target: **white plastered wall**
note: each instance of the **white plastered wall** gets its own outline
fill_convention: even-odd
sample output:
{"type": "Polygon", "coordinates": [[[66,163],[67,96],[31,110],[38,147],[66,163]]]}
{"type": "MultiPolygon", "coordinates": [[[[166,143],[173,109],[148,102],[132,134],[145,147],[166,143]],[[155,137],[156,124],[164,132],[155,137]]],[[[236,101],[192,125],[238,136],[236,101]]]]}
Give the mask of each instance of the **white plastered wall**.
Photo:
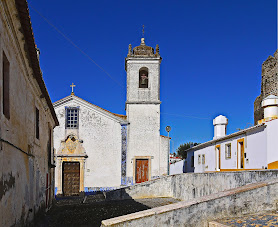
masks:
{"type": "Polygon", "coordinates": [[[267,126],[267,164],[273,163],[278,161],[278,120],[273,120],[265,123],[267,126]]]}
{"type": "MultiPolygon", "coordinates": [[[[83,146],[88,157],[85,160],[84,173],[85,171],[84,180],[85,191],[88,187],[92,188],[97,187],[119,187],[121,184],[121,148],[122,144],[121,129],[121,124],[117,121],[110,117],[100,111],[95,110],[74,100],[72,100],[58,107],[55,108],[60,124],[60,126],[55,128],[54,133],[54,145],[57,152],[59,148],[61,140],[64,140],[66,136],[65,123],[65,106],[79,107],[79,129],[75,131],[81,141],[83,139],[83,146]]],[[[58,179],[56,170],[56,187],[58,179]]]]}
{"type": "Polygon", "coordinates": [[[151,177],[160,175],[159,167],[163,168],[160,164],[159,158],[160,156],[160,105],[146,104],[127,104],[127,110],[128,122],[131,122],[128,126],[128,133],[127,172],[127,177],[133,177],[133,172],[134,158],[141,156],[151,156],[151,177]]]}
{"type": "Polygon", "coordinates": [[[220,145],[220,149],[221,153],[220,157],[221,163],[221,169],[227,169],[225,170],[235,169],[239,169],[239,153],[238,140],[244,139],[244,151],[246,154],[246,158],[244,158],[245,168],[243,169],[261,169],[267,167],[267,150],[266,135],[266,131],[265,127],[261,127],[245,133],[225,140],[225,139],[215,143],[207,145],[205,148],[195,149],[194,156],[194,164],[196,173],[210,171],[217,171],[216,166],[218,158],[218,154],[216,151],[216,146],[220,145]],[[231,158],[226,158],[225,152],[226,144],[231,144],[231,158]],[[202,159],[204,153],[205,155],[205,164],[202,164],[202,159]],[[198,162],[199,154],[201,158],[201,163],[198,162]]]}

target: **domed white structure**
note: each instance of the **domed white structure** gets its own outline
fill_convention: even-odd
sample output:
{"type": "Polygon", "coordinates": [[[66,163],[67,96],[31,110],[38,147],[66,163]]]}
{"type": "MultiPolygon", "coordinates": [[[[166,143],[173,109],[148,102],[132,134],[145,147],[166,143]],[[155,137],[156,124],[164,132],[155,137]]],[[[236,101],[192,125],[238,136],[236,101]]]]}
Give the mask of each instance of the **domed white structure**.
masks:
{"type": "Polygon", "coordinates": [[[222,137],[226,135],[226,128],[228,123],[228,119],[224,116],[222,115],[217,116],[213,121],[214,129],[214,135],[213,139],[216,139],[222,137]]]}

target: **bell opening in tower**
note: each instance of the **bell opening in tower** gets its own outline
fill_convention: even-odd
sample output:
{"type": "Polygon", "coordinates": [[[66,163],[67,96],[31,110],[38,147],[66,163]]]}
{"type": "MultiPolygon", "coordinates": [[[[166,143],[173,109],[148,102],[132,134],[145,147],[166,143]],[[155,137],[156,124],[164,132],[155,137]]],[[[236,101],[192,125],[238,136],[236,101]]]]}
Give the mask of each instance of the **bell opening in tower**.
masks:
{"type": "Polygon", "coordinates": [[[139,88],[148,88],[148,69],[145,67],[144,67],[140,69],[139,72],[139,88]]]}

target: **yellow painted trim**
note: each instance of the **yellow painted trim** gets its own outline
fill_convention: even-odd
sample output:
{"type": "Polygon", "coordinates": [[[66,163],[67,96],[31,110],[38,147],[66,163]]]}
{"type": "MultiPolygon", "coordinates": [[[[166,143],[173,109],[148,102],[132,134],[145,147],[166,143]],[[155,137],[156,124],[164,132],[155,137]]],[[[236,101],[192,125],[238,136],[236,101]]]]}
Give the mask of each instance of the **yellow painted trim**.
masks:
{"type": "MultiPolygon", "coordinates": [[[[241,159],[241,154],[239,154],[239,143],[242,142],[243,144],[243,167],[242,169],[245,169],[245,159],[244,155],[245,149],[245,142],[243,137],[242,139],[238,139],[237,142],[237,169],[240,169],[239,166],[239,156],[241,159]]],[[[242,151],[241,152],[242,154],[242,151]]]]}
{"type": "Polygon", "coordinates": [[[62,177],[63,175],[63,162],[79,162],[80,164],[80,187],[79,191],[82,192],[84,191],[84,180],[85,176],[84,169],[85,158],[83,157],[62,157],[60,161],[61,175],[61,184],[57,186],[60,187],[59,191],[63,193],[62,177]]]}
{"type": "Polygon", "coordinates": [[[221,169],[221,145],[217,145],[215,146],[216,156],[216,163],[219,163],[217,164],[219,165],[216,164],[216,171],[218,166],[219,168],[220,171],[221,169]]]}
{"type": "Polygon", "coordinates": [[[226,172],[227,171],[246,171],[259,170],[265,170],[263,169],[221,169],[220,171],[226,172]]]}
{"type": "Polygon", "coordinates": [[[267,167],[269,169],[278,169],[278,161],[274,161],[276,162],[269,163],[267,167]]]}

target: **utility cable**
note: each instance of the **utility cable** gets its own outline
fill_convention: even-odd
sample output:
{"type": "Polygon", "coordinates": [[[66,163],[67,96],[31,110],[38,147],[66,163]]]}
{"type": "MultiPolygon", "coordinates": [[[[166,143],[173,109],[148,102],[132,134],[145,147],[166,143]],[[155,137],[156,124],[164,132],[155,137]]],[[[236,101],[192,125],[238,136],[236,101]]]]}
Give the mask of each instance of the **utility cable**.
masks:
{"type": "MultiPolygon", "coordinates": [[[[104,69],[98,64],[85,52],[76,44],[68,37],[53,24],[37,10],[30,4],[30,1],[28,5],[44,20],[52,27],[62,36],[71,44],[85,56],[92,62],[100,69],[111,79],[121,87],[123,88],[125,87],[116,80],[104,69]]],[[[176,116],[181,117],[196,119],[208,120],[209,118],[198,117],[185,115],[177,114],[165,113],[161,112],[161,114],[176,116]]]]}
{"type": "Polygon", "coordinates": [[[111,79],[115,82],[121,87],[123,88],[125,87],[116,80],[104,69],[99,65],[85,52],[77,45],[68,37],[54,25],[45,17],[29,3],[30,8],[31,8],[42,18],[52,27],[61,35],[70,43],[77,49],[92,62],[100,69],[111,79]]]}

